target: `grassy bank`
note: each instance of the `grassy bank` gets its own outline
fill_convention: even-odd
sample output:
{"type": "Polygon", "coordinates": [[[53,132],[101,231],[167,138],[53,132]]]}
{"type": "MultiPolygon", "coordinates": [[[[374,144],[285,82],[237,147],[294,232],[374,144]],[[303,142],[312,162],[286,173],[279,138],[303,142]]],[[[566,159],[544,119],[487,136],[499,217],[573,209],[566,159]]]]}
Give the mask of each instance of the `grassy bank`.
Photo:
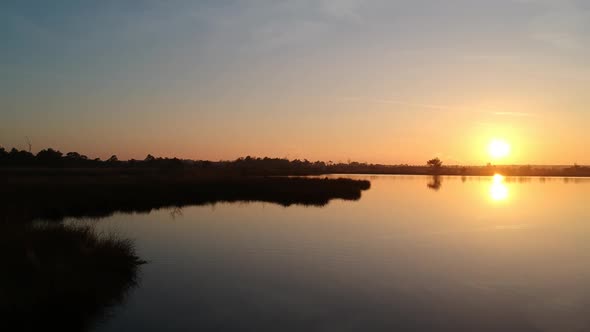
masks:
{"type": "Polygon", "coordinates": [[[4,326],[13,326],[23,331],[44,330],[86,330],[92,323],[101,318],[109,307],[121,302],[129,289],[135,285],[139,265],[143,263],[136,255],[131,241],[117,238],[113,236],[100,236],[88,227],[74,227],[61,224],[41,225],[10,223],[0,224],[0,257],[3,263],[3,269],[0,275],[0,312],[4,326]]]}
{"type": "Polygon", "coordinates": [[[104,316],[109,307],[121,302],[130,288],[135,285],[140,262],[130,241],[113,237],[100,236],[89,227],[75,227],[59,222],[67,217],[104,217],[116,212],[148,212],[157,208],[242,201],[261,201],[284,205],[299,204],[321,206],[333,199],[358,200],[363,190],[370,188],[370,181],[291,177],[266,177],[246,176],[229,173],[209,173],[180,170],[173,171],[154,169],[62,169],[21,169],[0,171],[0,254],[4,267],[0,277],[0,317],[7,326],[18,326],[20,330],[60,329],[65,330],[86,330],[104,316]],[[36,219],[45,220],[41,225],[36,219]]]}
{"type": "Polygon", "coordinates": [[[29,172],[0,176],[4,185],[0,187],[0,221],[23,221],[39,219],[60,220],[66,217],[104,217],[116,212],[148,212],[153,209],[191,205],[213,204],[218,202],[257,201],[274,203],[286,206],[294,204],[321,206],[334,199],[359,200],[362,191],[370,188],[370,182],[360,180],[287,177],[221,176],[202,175],[189,172],[161,173],[151,173],[144,171],[134,173],[127,170],[122,173],[115,170],[98,170],[95,174],[86,170],[81,173],[75,169],[69,172],[61,168],[57,173],[29,172]]]}

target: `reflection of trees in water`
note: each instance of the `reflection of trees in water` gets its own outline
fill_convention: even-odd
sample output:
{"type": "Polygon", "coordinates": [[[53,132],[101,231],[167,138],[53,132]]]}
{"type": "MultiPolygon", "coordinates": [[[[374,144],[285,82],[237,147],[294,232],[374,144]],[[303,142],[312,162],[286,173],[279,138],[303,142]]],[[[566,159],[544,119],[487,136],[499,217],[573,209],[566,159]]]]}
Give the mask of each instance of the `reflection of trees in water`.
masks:
{"type": "Polygon", "coordinates": [[[178,217],[182,217],[183,215],[182,207],[173,207],[170,211],[169,213],[172,220],[176,219],[178,217]]]}
{"type": "Polygon", "coordinates": [[[506,183],[530,183],[535,182],[540,183],[553,182],[572,183],[578,184],[579,183],[590,183],[590,178],[584,177],[548,177],[542,176],[538,177],[524,176],[508,176],[504,178],[506,183]]]}
{"type": "Polygon", "coordinates": [[[442,184],[442,181],[441,176],[437,175],[433,175],[431,178],[431,180],[427,183],[427,187],[432,190],[437,191],[441,188],[442,184]]]}
{"type": "Polygon", "coordinates": [[[590,179],[578,177],[578,178],[573,177],[567,178],[569,177],[564,177],[563,179],[562,177],[562,182],[566,184],[569,183],[576,183],[574,184],[583,183],[590,183],[590,179]]]}
{"type": "MultiPolygon", "coordinates": [[[[523,183],[521,184],[534,183],[561,182],[567,184],[572,184],[590,183],[590,178],[586,177],[545,177],[523,176],[505,176],[503,182],[508,183],[523,183]]],[[[488,182],[493,177],[489,176],[466,176],[462,175],[460,179],[464,183],[468,181],[484,182],[488,182]]],[[[434,175],[433,175],[429,184],[435,184],[434,175]]],[[[447,177],[447,179],[451,179],[454,177],[447,177]]]]}
{"type": "Polygon", "coordinates": [[[67,226],[62,224],[36,225],[29,223],[10,224],[4,222],[0,227],[0,258],[3,264],[3,268],[0,274],[0,313],[5,316],[2,322],[5,326],[18,326],[20,330],[61,330],[69,331],[86,330],[103,317],[106,309],[123,301],[127,293],[136,283],[139,264],[143,263],[135,254],[132,241],[111,236],[101,236],[88,227],[67,226]]]}

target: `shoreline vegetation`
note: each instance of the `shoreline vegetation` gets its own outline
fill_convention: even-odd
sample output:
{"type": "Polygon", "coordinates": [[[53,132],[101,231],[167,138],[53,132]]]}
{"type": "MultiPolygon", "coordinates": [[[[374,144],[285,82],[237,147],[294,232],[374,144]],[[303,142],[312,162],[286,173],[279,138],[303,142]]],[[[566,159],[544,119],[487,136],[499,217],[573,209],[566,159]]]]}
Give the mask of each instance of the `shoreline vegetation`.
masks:
{"type": "Polygon", "coordinates": [[[272,203],[288,206],[294,204],[313,206],[323,206],[333,199],[356,200],[360,199],[362,191],[370,188],[370,182],[365,180],[291,177],[217,176],[206,176],[185,171],[167,172],[122,172],[111,170],[81,173],[67,170],[51,175],[25,172],[17,176],[2,174],[0,178],[4,185],[0,187],[0,222],[23,222],[36,220],[59,221],[69,217],[80,218],[99,218],[109,216],[116,212],[133,213],[147,213],[154,209],[167,208],[179,208],[184,206],[214,204],[220,202],[250,202],[255,201],[272,203]]]}
{"type": "Polygon", "coordinates": [[[0,258],[3,262],[4,269],[0,276],[0,310],[4,326],[13,327],[23,331],[46,330],[85,331],[108,315],[109,308],[124,302],[127,295],[136,285],[140,266],[145,263],[136,254],[131,240],[96,233],[92,227],[67,225],[59,223],[2,223],[0,227],[0,258]]]}
{"type": "Polygon", "coordinates": [[[63,222],[65,218],[101,218],[117,213],[147,213],[155,209],[210,204],[221,202],[267,202],[288,206],[293,204],[324,206],[334,199],[359,200],[362,192],[370,188],[370,182],[365,180],[294,177],[273,175],[287,175],[284,171],[272,172],[262,171],[262,177],[241,168],[218,169],[216,165],[191,165],[177,159],[150,158],[142,162],[121,162],[112,157],[107,161],[90,161],[82,156],[70,153],[64,156],[60,152],[49,149],[34,155],[24,151],[0,152],[0,258],[4,260],[6,269],[0,278],[0,309],[9,325],[22,327],[26,330],[48,329],[86,330],[109,315],[109,308],[121,303],[137,283],[139,268],[144,262],[136,254],[132,240],[98,234],[91,226],[84,226],[63,222]]]}
{"type": "Polygon", "coordinates": [[[581,177],[590,177],[590,167],[576,164],[569,166],[519,165],[494,165],[490,164],[479,166],[445,165],[437,158],[431,159],[424,165],[399,164],[395,165],[373,164],[355,162],[339,163],[296,159],[292,160],[284,158],[258,158],[249,156],[231,161],[188,160],[175,158],[159,158],[149,155],[143,160],[119,160],[115,154],[106,160],[93,159],[76,152],[65,153],[49,148],[40,151],[36,154],[26,151],[12,148],[9,152],[0,146],[0,172],[4,175],[53,175],[66,173],[76,175],[94,175],[100,170],[105,173],[127,174],[133,176],[137,174],[176,172],[182,170],[201,177],[238,176],[277,176],[347,174],[377,174],[489,176],[499,173],[505,176],[581,177]]]}
{"type": "Polygon", "coordinates": [[[296,176],[314,174],[303,168],[292,168],[296,163],[287,161],[288,168],[282,168],[283,160],[272,160],[271,164],[279,163],[277,168],[249,167],[250,158],[244,159],[245,168],[241,160],[231,165],[189,163],[178,159],[166,159],[149,156],[143,161],[120,161],[114,156],[105,161],[93,160],[74,152],[64,154],[52,149],[43,150],[35,155],[26,151],[0,149],[0,223],[24,222],[37,220],[60,221],[66,218],[99,218],[109,216],[116,212],[135,213],[147,213],[154,209],[167,208],[180,208],[184,206],[214,204],[220,202],[265,202],[288,206],[295,204],[313,206],[324,206],[334,199],[353,200],[360,199],[362,191],[370,188],[370,181],[340,178],[311,178],[296,176]]]}

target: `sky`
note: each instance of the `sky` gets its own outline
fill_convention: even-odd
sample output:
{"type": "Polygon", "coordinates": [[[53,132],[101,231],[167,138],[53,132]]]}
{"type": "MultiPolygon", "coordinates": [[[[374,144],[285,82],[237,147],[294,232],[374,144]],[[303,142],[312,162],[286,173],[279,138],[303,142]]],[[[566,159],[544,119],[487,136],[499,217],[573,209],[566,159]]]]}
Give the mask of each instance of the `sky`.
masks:
{"type": "Polygon", "coordinates": [[[589,1],[545,0],[473,0],[423,1],[368,0],[134,1],[45,1],[9,0],[0,2],[0,146],[25,149],[28,136],[35,151],[48,147],[105,158],[115,153],[120,159],[143,159],[148,153],[158,156],[229,161],[245,155],[323,160],[421,164],[437,155],[447,164],[590,164],[590,8],[589,1]],[[486,146],[496,138],[510,144],[510,154],[498,161],[491,157],[486,146]]]}

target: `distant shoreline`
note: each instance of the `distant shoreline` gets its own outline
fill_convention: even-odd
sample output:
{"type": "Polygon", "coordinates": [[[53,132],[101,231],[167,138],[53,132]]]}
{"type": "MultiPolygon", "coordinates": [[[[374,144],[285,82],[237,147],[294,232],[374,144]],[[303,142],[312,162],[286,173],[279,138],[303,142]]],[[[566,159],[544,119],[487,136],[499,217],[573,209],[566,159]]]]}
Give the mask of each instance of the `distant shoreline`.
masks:
{"type": "Polygon", "coordinates": [[[113,175],[133,176],[142,175],[160,175],[176,173],[183,173],[202,178],[256,176],[315,176],[340,174],[345,175],[414,175],[467,176],[492,176],[496,174],[511,177],[590,177],[590,167],[583,166],[577,167],[565,167],[491,166],[487,167],[477,166],[462,167],[458,166],[445,166],[438,169],[434,169],[424,166],[397,166],[381,165],[351,166],[347,164],[329,166],[318,168],[308,167],[271,168],[251,166],[247,167],[213,163],[205,167],[194,165],[188,165],[178,168],[144,166],[140,167],[123,164],[115,166],[85,167],[0,167],[0,178],[19,177],[70,176],[80,176],[85,177],[113,175]]]}
{"type": "Polygon", "coordinates": [[[570,166],[514,165],[494,165],[476,166],[446,165],[438,158],[430,159],[423,165],[414,165],[404,164],[394,165],[372,164],[357,162],[338,163],[300,159],[244,157],[229,161],[186,160],[175,158],[161,158],[148,155],[142,160],[119,160],[115,154],[106,160],[92,159],[82,154],[75,152],[64,153],[50,148],[42,150],[35,154],[28,151],[13,149],[8,151],[0,147],[0,175],[29,175],[54,174],[70,175],[124,174],[129,175],[146,174],[157,175],[182,172],[201,177],[234,176],[283,176],[337,174],[375,174],[489,176],[500,174],[507,176],[572,177],[590,177],[590,167],[574,164],[570,166]]]}
{"type": "Polygon", "coordinates": [[[310,168],[271,168],[218,166],[212,165],[207,167],[191,166],[186,166],[179,169],[170,169],[166,167],[134,167],[126,165],[120,165],[112,167],[0,167],[0,177],[6,178],[13,177],[20,177],[69,176],[79,176],[86,177],[112,175],[116,174],[125,176],[148,175],[158,175],[174,173],[185,173],[204,178],[215,177],[270,176],[297,176],[346,175],[409,175],[472,176],[491,176],[498,174],[509,177],[590,177],[590,167],[560,167],[550,168],[519,166],[464,167],[456,166],[434,169],[424,166],[387,166],[383,165],[360,167],[345,165],[328,166],[320,169],[310,168]]]}

